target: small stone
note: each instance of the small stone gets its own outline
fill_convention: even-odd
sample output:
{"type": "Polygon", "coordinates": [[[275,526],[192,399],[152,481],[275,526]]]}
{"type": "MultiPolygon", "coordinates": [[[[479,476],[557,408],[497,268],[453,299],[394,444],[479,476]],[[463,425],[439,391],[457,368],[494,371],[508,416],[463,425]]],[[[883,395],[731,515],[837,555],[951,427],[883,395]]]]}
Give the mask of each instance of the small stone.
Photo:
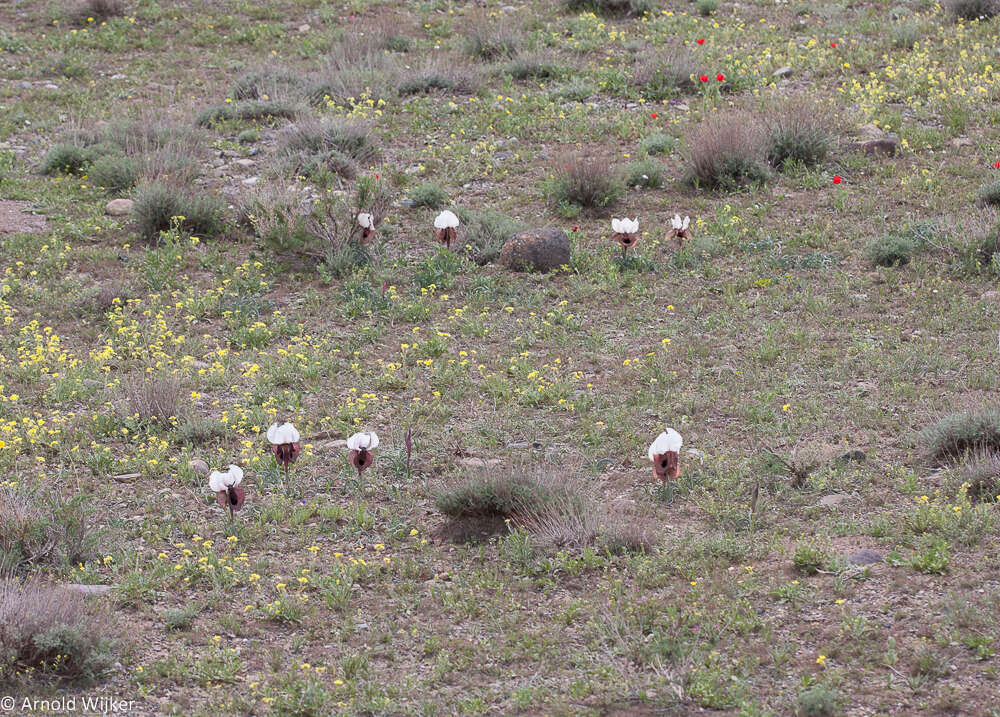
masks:
{"type": "Polygon", "coordinates": [[[113,74],[110,78],[112,80],[122,80],[126,79],[126,75],[119,73],[115,73],[117,74],[113,74]]]}
{"type": "Polygon", "coordinates": [[[203,460],[197,459],[193,459],[188,462],[188,466],[198,474],[204,477],[208,476],[210,472],[209,467],[203,460]]]}
{"type": "Polygon", "coordinates": [[[243,158],[235,161],[235,165],[236,165],[242,168],[249,168],[255,166],[256,162],[251,159],[243,158]]]}
{"type": "Polygon", "coordinates": [[[687,455],[698,459],[703,461],[707,455],[698,449],[691,448],[686,451],[687,455]]]}
{"type": "Polygon", "coordinates": [[[514,235],[504,244],[499,257],[499,262],[509,269],[516,271],[530,270],[548,272],[570,263],[570,249],[567,236],[560,228],[548,227],[523,231],[514,235]]]}
{"type": "Polygon", "coordinates": [[[961,137],[959,138],[955,138],[951,140],[951,145],[954,147],[959,148],[963,147],[974,146],[974,142],[972,139],[965,137],[961,137]]]}
{"type": "Polygon", "coordinates": [[[819,505],[826,507],[837,507],[849,497],[847,494],[833,494],[831,495],[827,495],[820,499],[819,505]]]}
{"type": "Polygon", "coordinates": [[[44,88],[50,90],[58,90],[59,86],[53,83],[47,83],[43,85],[44,88]]]}
{"type": "Polygon", "coordinates": [[[130,214],[133,208],[134,204],[133,200],[122,198],[118,198],[108,202],[105,208],[106,214],[113,216],[124,216],[130,214]]]}
{"type": "Polygon", "coordinates": [[[335,440],[327,441],[319,445],[320,449],[328,450],[341,449],[346,449],[348,444],[346,439],[336,439],[335,440]]]}
{"type": "Polygon", "coordinates": [[[242,184],[245,186],[253,186],[259,183],[260,177],[256,176],[252,176],[242,180],[242,184]]]}
{"type": "Polygon", "coordinates": [[[869,549],[863,549],[848,556],[847,560],[849,563],[857,565],[864,565],[875,564],[883,562],[883,558],[876,551],[869,549]]]}
{"type": "Polygon", "coordinates": [[[297,27],[297,31],[300,33],[305,33],[311,30],[311,26],[307,23],[303,23],[297,27]]]}
{"type": "Polygon", "coordinates": [[[105,595],[111,592],[115,586],[101,585],[77,584],[66,584],[62,586],[69,590],[85,595],[105,595]]]}
{"type": "Polygon", "coordinates": [[[416,202],[410,198],[406,197],[399,201],[399,205],[403,207],[412,209],[416,207],[416,202]]]}
{"type": "Polygon", "coordinates": [[[773,76],[779,78],[788,78],[792,76],[793,72],[793,68],[790,66],[784,66],[779,68],[773,72],[773,76]]]}

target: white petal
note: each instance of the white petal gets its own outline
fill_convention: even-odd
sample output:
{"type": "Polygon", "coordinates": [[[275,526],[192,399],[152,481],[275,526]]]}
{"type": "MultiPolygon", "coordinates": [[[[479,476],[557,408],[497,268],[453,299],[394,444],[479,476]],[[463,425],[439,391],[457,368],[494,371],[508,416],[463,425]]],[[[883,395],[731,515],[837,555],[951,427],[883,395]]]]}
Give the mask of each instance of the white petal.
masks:
{"type": "Polygon", "coordinates": [[[228,476],[229,485],[234,486],[240,484],[244,476],[243,470],[238,466],[230,463],[229,467],[228,476]]]}
{"type": "Polygon", "coordinates": [[[299,442],[300,438],[299,433],[292,423],[288,422],[284,422],[278,423],[276,422],[268,429],[267,434],[268,441],[272,444],[279,445],[299,442]]]}
{"type": "Polygon", "coordinates": [[[682,227],[680,216],[675,214],[673,218],[671,218],[671,224],[672,228],[677,229],[681,229],[682,227]]]}
{"type": "Polygon", "coordinates": [[[612,228],[615,233],[624,233],[623,224],[622,225],[623,220],[614,218],[612,220],[612,228]]]}
{"type": "Polygon", "coordinates": [[[380,442],[377,434],[373,431],[368,434],[370,442],[369,449],[374,449],[378,447],[380,442]]]}
{"type": "Polygon", "coordinates": [[[211,491],[216,493],[227,489],[228,487],[226,480],[229,474],[216,471],[213,471],[209,477],[209,486],[211,491]]]}
{"type": "Polygon", "coordinates": [[[690,218],[689,216],[685,216],[683,223],[681,228],[685,230],[687,229],[690,223],[690,218]]]}
{"type": "Polygon", "coordinates": [[[639,225],[638,220],[638,216],[630,221],[626,220],[627,224],[628,232],[630,233],[634,233],[638,232],[639,225]]]}
{"type": "Polygon", "coordinates": [[[436,218],[434,222],[435,229],[443,229],[459,226],[459,221],[456,215],[449,210],[443,210],[436,218]]]}
{"type": "Polygon", "coordinates": [[[374,228],[373,223],[373,218],[372,214],[368,213],[359,213],[357,217],[357,222],[361,227],[366,229],[370,229],[374,228]]]}
{"type": "Polygon", "coordinates": [[[648,452],[649,459],[653,460],[655,455],[661,455],[667,452],[679,452],[681,446],[683,441],[681,435],[672,428],[668,428],[665,432],[661,433],[650,446],[648,452]]]}

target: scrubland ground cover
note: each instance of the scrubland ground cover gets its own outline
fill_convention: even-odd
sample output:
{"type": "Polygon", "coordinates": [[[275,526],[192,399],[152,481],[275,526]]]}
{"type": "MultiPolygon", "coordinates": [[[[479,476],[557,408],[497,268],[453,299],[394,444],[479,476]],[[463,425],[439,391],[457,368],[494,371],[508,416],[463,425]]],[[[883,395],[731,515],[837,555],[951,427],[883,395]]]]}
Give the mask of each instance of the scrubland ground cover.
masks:
{"type": "Polygon", "coordinates": [[[992,2],[731,2],[662,0],[484,3],[292,0],[37,2],[0,2],[0,195],[46,217],[0,225],[0,677],[8,694],[116,694],[148,714],[483,714],[998,715],[1000,425],[997,329],[1000,316],[998,7],[992,2]],[[550,224],[567,230],[572,261],[553,274],[511,273],[494,262],[511,231],[550,224]],[[231,523],[189,461],[244,467],[247,504],[231,523]],[[665,487],[654,482],[645,447],[668,424],[684,434],[681,479],[665,487]],[[263,439],[274,419],[292,419],[303,434],[303,453],[285,477],[263,439]],[[382,436],[374,465],[360,477],[347,462],[342,439],[365,428],[382,436]],[[625,256],[611,241],[610,217],[639,217],[639,240],[625,256]],[[462,221],[451,250],[435,245],[433,221],[440,207],[462,221]],[[672,215],[691,216],[693,238],[680,247],[663,239],[672,215]],[[375,241],[360,241],[356,213],[373,214],[375,241]],[[108,594],[78,597],[61,584],[113,586],[108,594]],[[111,199],[133,199],[130,214],[106,216],[111,199]]]}

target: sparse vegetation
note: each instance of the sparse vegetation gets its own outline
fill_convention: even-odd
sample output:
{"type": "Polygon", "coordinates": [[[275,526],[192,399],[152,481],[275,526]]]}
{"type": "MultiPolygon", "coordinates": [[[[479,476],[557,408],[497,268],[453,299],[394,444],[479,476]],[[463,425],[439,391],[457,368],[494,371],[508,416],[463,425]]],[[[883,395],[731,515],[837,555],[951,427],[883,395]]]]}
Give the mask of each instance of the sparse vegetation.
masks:
{"type": "Polygon", "coordinates": [[[1000,451],[1000,409],[986,408],[981,410],[956,412],[945,416],[936,423],[925,429],[920,436],[920,445],[928,459],[940,463],[957,460],[969,453],[986,450],[1000,451]]]}
{"type": "Polygon", "coordinates": [[[968,21],[991,18],[1000,12],[996,0],[949,0],[946,5],[949,11],[956,19],[968,21]]]}
{"type": "Polygon", "coordinates": [[[34,670],[46,677],[90,680],[98,677],[112,665],[110,630],[106,619],[86,606],[82,597],[65,589],[35,581],[23,582],[7,578],[0,581],[0,680],[9,682],[34,670]]]}
{"type": "Polygon", "coordinates": [[[765,156],[766,140],[764,131],[759,121],[753,116],[740,113],[730,113],[708,118],[694,129],[686,140],[684,153],[688,182],[703,188],[730,190],[765,181],[770,175],[765,156]]]}
{"type": "Polygon", "coordinates": [[[599,212],[608,210],[617,204],[623,196],[625,187],[622,179],[613,168],[609,169],[608,159],[597,156],[572,155],[564,158],[560,163],[550,187],[550,196],[560,210],[565,213],[574,213],[580,210],[599,212]]]}
{"type": "Polygon", "coordinates": [[[768,160],[772,165],[779,168],[790,160],[800,162],[806,166],[812,166],[820,163],[826,158],[834,143],[834,137],[829,125],[828,115],[812,101],[797,99],[774,103],[766,112],[767,147],[766,152],[768,160]]]}
{"type": "Polygon", "coordinates": [[[183,217],[180,224],[184,231],[202,237],[213,237],[222,231],[222,217],[224,208],[220,200],[210,194],[193,192],[189,189],[166,181],[155,180],[139,184],[136,190],[132,214],[138,234],[145,239],[152,240],[170,228],[173,217],[183,217]]]}
{"type": "Polygon", "coordinates": [[[728,715],[980,713],[995,676],[999,601],[991,574],[1000,514],[997,340],[1000,214],[987,189],[998,179],[995,19],[957,19],[950,3],[657,3],[631,0],[501,3],[162,2],[129,0],[105,18],[92,2],[0,2],[0,54],[4,61],[0,156],[0,579],[38,590],[22,601],[36,617],[58,602],[49,591],[68,585],[86,620],[9,639],[18,615],[0,615],[0,679],[14,696],[134,699],[134,714],[387,714],[728,715]],[[668,425],[684,436],[677,456],[650,462],[648,446],[668,425]],[[343,444],[369,430],[382,440],[366,455],[343,444]],[[242,471],[243,502],[215,489],[242,471]]]}

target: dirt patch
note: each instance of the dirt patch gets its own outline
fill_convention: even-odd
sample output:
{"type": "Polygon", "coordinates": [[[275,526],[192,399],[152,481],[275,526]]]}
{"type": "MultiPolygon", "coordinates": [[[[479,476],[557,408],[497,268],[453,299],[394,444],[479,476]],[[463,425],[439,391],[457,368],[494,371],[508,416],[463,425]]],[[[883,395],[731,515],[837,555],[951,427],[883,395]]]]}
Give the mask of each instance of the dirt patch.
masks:
{"type": "Polygon", "coordinates": [[[0,235],[27,233],[40,233],[48,230],[48,223],[44,216],[31,213],[31,206],[30,202],[7,200],[0,200],[0,235]]]}

